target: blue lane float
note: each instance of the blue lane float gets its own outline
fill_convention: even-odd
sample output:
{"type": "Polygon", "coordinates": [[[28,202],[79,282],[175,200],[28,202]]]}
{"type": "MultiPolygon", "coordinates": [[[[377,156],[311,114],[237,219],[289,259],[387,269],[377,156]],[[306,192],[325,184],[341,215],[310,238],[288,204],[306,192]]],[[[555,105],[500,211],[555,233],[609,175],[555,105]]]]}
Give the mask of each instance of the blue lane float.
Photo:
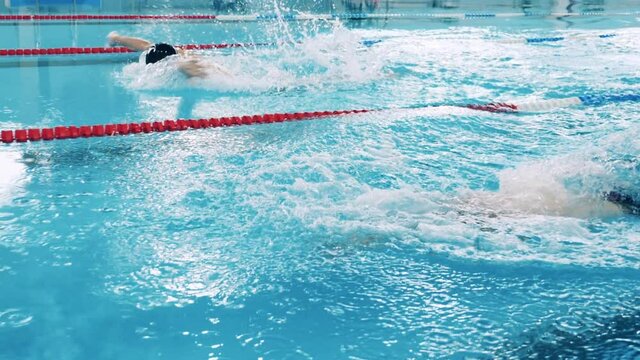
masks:
{"type": "MultiPolygon", "coordinates": [[[[525,41],[527,43],[535,43],[556,42],[573,39],[570,37],[561,36],[557,36],[555,37],[546,37],[530,38],[526,38],[525,41]]],[[[602,34],[600,35],[595,36],[603,39],[615,37],[617,35],[615,34],[602,34]]],[[[584,36],[579,36],[581,37],[576,37],[579,38],[584,38],[584,36]]]]}
{"type": "Polygon", "coordinates": [[[583,105],[590,106],[601,106],[607,104],[613,103],[632,102],[640,102],[640,94],[628,93],[630,94],[625,94],[613,95],[609,94],[595,95],[586,95],[578,97],[583,105]]]}
{"type": "Polygon", "coordinates": [[[564,37],[544,37],[540,38],[527,38],[526,41],[528,43],[533,43],[552,42],[556,42],[561,41],[567,39],[564,37]]]}
{"type": "Polygon", "coordinates": [[[493,13],[465,13],[464,16],[464,18],[468,19],[477,18],[493,18],[497,17],[497,14],[493,13]]]}

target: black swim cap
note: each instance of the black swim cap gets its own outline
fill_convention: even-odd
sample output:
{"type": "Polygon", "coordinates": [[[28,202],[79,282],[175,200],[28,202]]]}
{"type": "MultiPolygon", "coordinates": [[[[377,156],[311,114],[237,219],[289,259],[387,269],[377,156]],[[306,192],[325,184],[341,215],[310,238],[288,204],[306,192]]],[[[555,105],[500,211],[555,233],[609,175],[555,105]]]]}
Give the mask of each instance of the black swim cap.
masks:
{"type": "Polygon", "coordinates": [[[640,201],[631,194],[625,193],[615,190],[605,193],[605,199],[613,203],[618,205],[625,211],[632,214],[636,215],[640,215],[640,201]]]}
{"type": "Polygon", "coordinates": [[[178,54],[175,48],[168,44],[160,43],[156,44],[149,48],[145,58],[146,64],[150,64],[155,63],[169,56],[178,54]]]}

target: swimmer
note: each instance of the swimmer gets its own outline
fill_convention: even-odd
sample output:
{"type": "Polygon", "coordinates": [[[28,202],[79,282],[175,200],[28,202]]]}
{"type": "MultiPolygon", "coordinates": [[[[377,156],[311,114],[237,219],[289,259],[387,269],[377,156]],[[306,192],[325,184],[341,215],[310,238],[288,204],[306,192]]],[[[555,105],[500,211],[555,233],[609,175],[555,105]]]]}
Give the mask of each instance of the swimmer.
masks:
{"type": "Polygon", "coordinates": [[[472,191],[463,193],[457,200],[456,212],[461,215],[485,215],[492,219],[503,214],[524,214],[554,216],[578,218],[608,218],[617,217],[625,214],[629,215],[640,216],[640,200],[625,192],[614,191],[604,192],[597,196],[579,195],[566,191],[547,192],[536,189],[530,192],[512,193],[508,191],[472,191]]]}
{"type": "Polygon", "coordinates": [[[179,56],[178,69],[189,78],[205,78],[213,72],[221,73],[228,76],[232,75],[226,69],[216,64],[203,62],[201,58],[195,56],[184,50],[165,43],[160,43],[154,44],[144,39],[132,37],[123,36],[114,31],[107,35],[107,40],[111,46],[117,45],[126,47],[132,50],[142,52],[140,58],[140,62],[147,65],[156,63],[165,59],[171,56],[179,56]]]}
{"type": "Polygon", "coordinates": [[[604,194],[604,199],[611,203],[615,204],[621,208],[625,213],[636,215],[640,215],[640,200],[635,198],[631,195],[627,194],[617,191],[611,191],[604,194]]]}

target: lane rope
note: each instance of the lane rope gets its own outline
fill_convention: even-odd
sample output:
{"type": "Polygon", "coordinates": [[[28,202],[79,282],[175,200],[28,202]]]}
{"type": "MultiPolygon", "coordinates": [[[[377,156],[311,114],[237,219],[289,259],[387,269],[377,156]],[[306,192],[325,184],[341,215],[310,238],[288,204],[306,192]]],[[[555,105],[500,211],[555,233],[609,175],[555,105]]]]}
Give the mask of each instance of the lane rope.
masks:
{"type": "Polygon", "coordinates": [[[187,15],[144,15],[98,14],[74,14],[52,15],[43,15],[33,14],[31,15],[0,15],[0,21],[19,22],[63,21],[135,21],[146,20],[150,21],[175,20],[216,20],[216,15],[201,14],[187,15]]]}
{"type": "Polygon", "coordinates": [[[635,16],[640,15],[640,11],[614,12],[587,11],[583,12],[550,12],[526,11],[507,13],[477,12],[453,13],[440,12],[422,13],[346,13],[312,14],[291,13],[283,14],[268,13],[262,14],[221,15],[205,14],[179,15],[135,15],[81,14],[53,15],[0,15],[0,23],[73,22],[95,23],[114,22],[148,22],[167,21],[190,22],[207,22],[211,21],[226,22],[251,21],[269,21],[280,19],[287,21],[332,20],[405,19],[470,19],[474,20],[500,18],[529,17],[587,17],[600,16],[604,17],[617,16],[635,16]]]}
{"type": "MultiPolygon", "coordinates": [[[[0,49],[0,57],[15,56],[32,56],[55,55],[99,54],[111,54],[130,53],[139,52],[125,47],[65,47],[63,48],[30,48],[8,49],[0,49]]],[[[175,47],[187,50],[200,50],[251,47],[276,45],[273,43],[219,43],[217,44],[190,44],[178,45],[175,47]]]]}
{"type": "MultiPolygon", "coordinates": [[[[45,141],[136,134],[145,133],[199,129],[231,126],[264,124],[342,116],[353,114],[394,110],[426,108],[435,106],[419,106],[410,108],[366,109],[264,114],[202,119],[184,119],[149,122],[109,124],[103,125],[60,126],[50,128],[35,128],[0,131],[0,139],[4,144],[32,142],[43,140],[45,141]]],[[[532,101],[521,103],[494,103],[461,105],[457,106],[476,110],[497,113],[510,113],[544,111],[577,105],[592,106],[599,106],[607,104],[627,102],[640,102],[640,93],[629,93],[625,94],[611,94],[589,95],[556,99],[532,101]]]]}
{"type": "MultiPolygon", "coordinates": [[[[75,55],[112,54],[133,53],[138,52],[124,47],[65,47],[61,48],[30,48],[0,49],[0,57],[23,56],[40,56],[63,55],[75,55]]],[[[514,39],[498,40],[499,43],[512,44],[519,43],[534,44],[593,38],[599,38],[603,39],[615,37],[617,34],[601,34],[599,35],[566,36],[514,39]]],[[[177,48],[188,50],[205,50],[250,47],[273,46],[277,44],[273,42],[266,42],[262,43],[228,43],[206,44],[192,44],[176,45],[177,48]]],[[[366,39],[361,41],[362,45],[369,47],[384,41],[381,39],[366,39]]]]}
{"type": "Polygon", "coordinates": [[[595,38],[602,39],[607,39],[612,38],[617,36],[617,34],[611,33],[607,33],[603,34],[599,34],[595,35],[590,34],[582,35],[568,35],[558,36],[538,37],[526,38],[512,39],[498,40],[499,43],[512,44],[517,44],[522,43],[529,44],[552,43],[573,40],[582,40],[595,38]]]}

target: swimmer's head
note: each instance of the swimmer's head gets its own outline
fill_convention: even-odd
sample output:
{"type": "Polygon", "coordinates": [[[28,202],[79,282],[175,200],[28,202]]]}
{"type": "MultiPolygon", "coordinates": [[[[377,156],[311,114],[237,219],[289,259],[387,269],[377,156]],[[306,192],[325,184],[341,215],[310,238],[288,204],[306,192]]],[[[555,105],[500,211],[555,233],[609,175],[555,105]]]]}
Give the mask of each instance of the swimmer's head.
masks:
{"type": "Polygon", "coordinates": [[[628,193],[624,193],[619,191],[614,190],[604,194],[606,200],[619,206],[625,211],[632,214],[640,215],[640,201],[632,195],[628,193]]]}
{"type": "Polygon", "coordinates": [[[176,49],[172,46],[168,44],[160,43],[154,45],[150,47],[146,54],[145,60],[146,64],[150,64],[155,63],[169,56],[176,55],[177,53],[176,49]]]}

